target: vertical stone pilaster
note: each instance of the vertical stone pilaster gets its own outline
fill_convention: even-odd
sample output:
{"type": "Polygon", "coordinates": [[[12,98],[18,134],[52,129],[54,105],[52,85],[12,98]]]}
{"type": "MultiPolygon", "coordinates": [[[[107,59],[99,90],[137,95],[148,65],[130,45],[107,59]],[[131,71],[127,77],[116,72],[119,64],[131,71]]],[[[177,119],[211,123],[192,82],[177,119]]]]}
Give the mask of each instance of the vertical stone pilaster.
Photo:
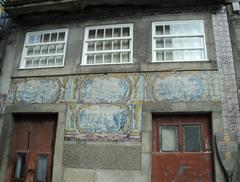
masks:
{"type": "Polygon", "coordinates": [[[222,111],[223,121],[224,130],[232,132],[236,131],[239,137],[240,135],[240,116],[238,99],[236,79],[234,66],[232,49],[229,30],[227,15],[226,11],[223,9],[212,16],[214,35],[215,42],[218,67],[220,81],[221,87],[222,107],[222,111]]]}

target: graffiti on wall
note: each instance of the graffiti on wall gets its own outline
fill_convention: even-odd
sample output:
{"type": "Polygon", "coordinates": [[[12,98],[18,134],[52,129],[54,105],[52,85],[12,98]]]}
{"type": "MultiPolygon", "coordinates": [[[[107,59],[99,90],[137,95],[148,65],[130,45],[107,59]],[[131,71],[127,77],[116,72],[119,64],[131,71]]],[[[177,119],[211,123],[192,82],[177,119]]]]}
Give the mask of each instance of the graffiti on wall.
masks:
{"type": "Polygon", "coordinates": [[[121,74],[95,75],[88,75],[57,77],[25,79],[13,79],[11,87],[9,101],[11,103],[66,103],[67,107],[65,137],[66,140],[74,139],[87,140],[139,140],[141,136],[142,112],[142,104],[145,102],[187,102],[210,101],[219,101],[220,99],[218,76],[217,72],[183,72],[179,73],[167,73],[121,74]]]}

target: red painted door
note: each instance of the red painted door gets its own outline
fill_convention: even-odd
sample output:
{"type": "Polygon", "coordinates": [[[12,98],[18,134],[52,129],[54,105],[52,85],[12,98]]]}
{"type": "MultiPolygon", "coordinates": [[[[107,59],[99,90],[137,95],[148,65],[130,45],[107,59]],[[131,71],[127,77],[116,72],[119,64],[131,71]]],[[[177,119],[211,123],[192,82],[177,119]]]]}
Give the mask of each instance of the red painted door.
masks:
{"type": "Polygon", "coordinates": [[[6,179],[7,182],[51,182],[51,176],[52,162],[55,132],[56,117],[49,115],[19,115],[14,117],[15,119],[14,127],[12,133],[10,155],[6,179]]]}
{"type": "Polygon", "coordinates": [[[205,115],[154,115],[153,118],[153,140],[152,147],[153,145],[152,158],[152,182],[209,182],[213,181],[213,157],[211,143],[211,135],[209,123],[209,117],[205,115]]]}

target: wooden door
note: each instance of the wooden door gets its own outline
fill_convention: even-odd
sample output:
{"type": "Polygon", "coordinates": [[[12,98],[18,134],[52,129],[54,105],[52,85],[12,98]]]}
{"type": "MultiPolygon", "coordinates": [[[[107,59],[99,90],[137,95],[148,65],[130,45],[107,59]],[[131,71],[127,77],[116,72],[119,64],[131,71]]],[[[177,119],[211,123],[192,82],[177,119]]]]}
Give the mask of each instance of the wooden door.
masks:
{"type": "Polygon", "coordinates": [[[19,115],[14,117],[15,119],[14,127],[12,133],[10,155],[6,180],[8,182],[51,182],[51,175],[53,152],[54,145],[56,117],[51,115],[19,115]]]}
{"type": "Polygon", "coordinates": [[[213,181],[213,157],[211,143],[211,135],[209,123],[209,117],[205,115],[154,115],[153,118],[153,140],[152,147],[153,145],[152,158],[152,182],[209,182],[213,181]]]}

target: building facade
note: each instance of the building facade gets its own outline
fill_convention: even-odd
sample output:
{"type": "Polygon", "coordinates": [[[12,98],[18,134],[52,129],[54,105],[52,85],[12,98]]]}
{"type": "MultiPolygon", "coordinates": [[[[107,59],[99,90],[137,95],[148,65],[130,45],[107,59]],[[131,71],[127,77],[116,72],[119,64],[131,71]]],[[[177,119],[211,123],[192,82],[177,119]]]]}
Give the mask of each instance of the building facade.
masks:
{"type": "MultiPolygon", "coordinates": [[[[107,1],[22,1],[6,1],[5,9],[11,18],[1,44],[4,55],[0,87],[1,94],[0,143],[0,181],[15,181],[92,182],[120,182],[199,181],[228,181],[217,153],[215,134],[227,132],[234,133],[239,137],[240,131],[238,89],[237,63],[238,57],[238,41],[234,36],[238,29],[237,19],[229,18],[232,2],[216,0],[198,2],[187,0],[178,2],[172,1],[107,1]]],[[[239,181],[239,161],[232,175],[233,181],[239,181]]]]}

